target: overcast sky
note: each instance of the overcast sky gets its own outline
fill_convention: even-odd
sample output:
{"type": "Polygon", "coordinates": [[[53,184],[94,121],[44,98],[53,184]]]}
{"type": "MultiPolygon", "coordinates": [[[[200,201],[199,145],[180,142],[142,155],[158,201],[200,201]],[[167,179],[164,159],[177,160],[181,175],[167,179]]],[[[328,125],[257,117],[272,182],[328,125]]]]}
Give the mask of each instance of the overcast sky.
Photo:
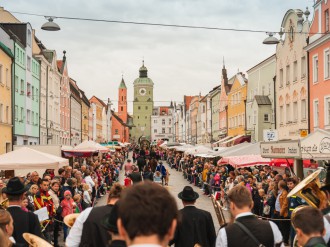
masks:
{"type": "MultiPolygon", "coordinates": [[[[179,102],[183,102],[183,95],[207,94],[213,87],[219,85],[223,58],[230,78],[239,70],[244,73],[249,69],[271,55],[275,52],[275,46],[267,46],[262,44],[267,35],[263,33],[256,33],[189,29],[94,22],[72,20],[56,19],[62,30],[58,32],[49,32],[41,30],[41,26],[46,20],[42,17],[14,14],[19,19],[23,22],[30,22],[38,37],[48,49],[55,49],[59,57],[63,55],[62,51],[66,49],[68,62],[69,76],[76,80],[78,85],[86,94],[88,98],[94,95],[106,101],[108,97],[113,101],[118,101],[117,90],[123,73],[128,90],[129,106],[129,111],[132,111],[133,90],[133,80],[139,76],[138,71],[144,58],[145,64],[149,71],[149,76],[154,82],[154,97],[155,105],[169,105],[171,100],[179,102]]],[[[0,4],[7,10],[40,14],[50,16],[63,16],[115,20],[215,27],[261,30],[279,31],[282,20],[287,10],[292,8],[305,10],[308,5],[311,13],[309,20],[313,15],[313,0],[115,0],[58,0],[54,1],[48,0],[2,0],[0,4]]]]}

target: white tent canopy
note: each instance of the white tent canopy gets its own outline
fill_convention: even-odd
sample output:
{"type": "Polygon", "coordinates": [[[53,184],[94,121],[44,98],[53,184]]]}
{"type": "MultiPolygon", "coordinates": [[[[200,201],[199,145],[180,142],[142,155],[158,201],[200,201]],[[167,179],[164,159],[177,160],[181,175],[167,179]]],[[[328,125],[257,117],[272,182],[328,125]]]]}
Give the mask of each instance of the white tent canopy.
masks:
{"type": "Polygon", "coordinates": [[[203,146],[196,146],[186,149],[185,154],[189,154],[193,155],[200,154],[213,154],[214,152],[211,148],[203,146]]]}
{"type": "Polygon", "coordinates": [[[75,147],[71,150],[70,151],[87,152],[95,152],[102,151],[106,152],[110,150],[109,149],[93,141],[88,141],[86,140],[75,147]]]}
{"type": "Polygon", "coordinates": [[[61,167],[68,165],[68,160],[57,156],[45,153],[25,147],[19,149],[2,155],[0,155],[0,170],[5,170],[28,169],[33,170],[38,169],[58,169],[61,167]]]}

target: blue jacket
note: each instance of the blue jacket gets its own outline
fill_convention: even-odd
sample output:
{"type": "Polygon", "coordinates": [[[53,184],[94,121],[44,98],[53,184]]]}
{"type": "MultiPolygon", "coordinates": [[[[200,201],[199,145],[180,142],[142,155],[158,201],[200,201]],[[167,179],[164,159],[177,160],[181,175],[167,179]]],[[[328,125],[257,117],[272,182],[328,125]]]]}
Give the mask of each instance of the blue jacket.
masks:
{"type": "Polygon", "coordinates": [[[158,164],[156,168],[156,171],[158,171],[163,175],[161,176],[166,176],[166,169],[164,165],[162,164],[158,164]]]}

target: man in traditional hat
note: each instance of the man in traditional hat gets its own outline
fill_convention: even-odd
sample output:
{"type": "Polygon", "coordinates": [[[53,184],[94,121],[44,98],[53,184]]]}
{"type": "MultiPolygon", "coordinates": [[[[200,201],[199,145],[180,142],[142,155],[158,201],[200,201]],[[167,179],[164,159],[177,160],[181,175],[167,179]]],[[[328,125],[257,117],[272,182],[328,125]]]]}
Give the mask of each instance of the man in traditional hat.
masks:
{"type": "Polygon", "coordinates": [[[6,194],[9,201],[9,206],[7,210],[11,215],[13,219],[14,225],[14,231],[12,235],[16,242],[17,246],[28,246],[28,244],[23,237],[23,233],[31,233],[40,237],[42,236],[40,228],[40,224],[37,215],[30,212],[26,212],[21,209],[21,205],[23,200],[24,195],[28,188],[23,185],[18,177],[15,177],[10,179],[6,187],[2,191],[6,194]]]}
{"type": "Polygon", "coordinates": [[[201,246],[215,246],[216,234],[215,229],[211,214],[207,211],[196,208],[195,205],[196,200],[199,198],[199,194],[193,190],[192,186],[185,186],[182,192],[178,194],[179,199],[181,199],[184,206],[184,208],[180,210],[181,216],[181,221],[178,225],[176,231],[174,239],[170,243],[170,245],[175,244],[175,246],[186,247],[191,247],[197,244],[201,246]]]}
{"type": "Polygon", "coordinates": [[[104,228],[108,231],[111,236],[111,245],[110,243],[109,247],[125,247],[127,246],[124,238],[119,235],[119,233],[117,225],[118,217],[118,213],[119,205],[120,201],[117,201],[112,210],[108,215],[106,215],[102,221],[102,224],[104,228]]]}

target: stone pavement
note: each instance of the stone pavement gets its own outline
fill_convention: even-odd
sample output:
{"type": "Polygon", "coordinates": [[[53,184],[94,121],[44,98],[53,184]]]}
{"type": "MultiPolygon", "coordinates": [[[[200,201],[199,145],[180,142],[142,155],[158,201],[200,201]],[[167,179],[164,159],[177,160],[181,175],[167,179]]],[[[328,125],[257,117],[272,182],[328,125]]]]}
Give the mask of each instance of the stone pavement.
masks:
{"type": "MultiPolygon", "coordinates": [[[[167,169],[168,168],[170,173],[169,186],[166,186],[176,200],[178,204],[179,209],[183,208],[183,206],[181,201],[178,197],[178,193],[182,191],[185,186],[190,185],[188,181],[183,177],[182,172],[177,171],[174,169],[170,169],[170,168],[164,161],[164,163],[167,169]]],[[[199,187],[193,186],[192,186],[195,192],[196,191],[200,195],[199,199],[197,199],[196,203],[196,207],[210,212],[212,216],[216,231],[217,232],[220,227],[219,224],[214,208],[211,201],[210,197],[203,195],[203,191],[198,188],[199,187]]],[[[107,195],[104,196],[98,200],[95,206],[99,206],[104,205],[107,203],[107,195]]],[[[120,173],[119,182],[123,185],[124,173],[122,170],[120,173]]],[[[224,211],[224,216],[225,214],[226,219],[229,219],[229,213],[228,211],[224,211]]]]}

